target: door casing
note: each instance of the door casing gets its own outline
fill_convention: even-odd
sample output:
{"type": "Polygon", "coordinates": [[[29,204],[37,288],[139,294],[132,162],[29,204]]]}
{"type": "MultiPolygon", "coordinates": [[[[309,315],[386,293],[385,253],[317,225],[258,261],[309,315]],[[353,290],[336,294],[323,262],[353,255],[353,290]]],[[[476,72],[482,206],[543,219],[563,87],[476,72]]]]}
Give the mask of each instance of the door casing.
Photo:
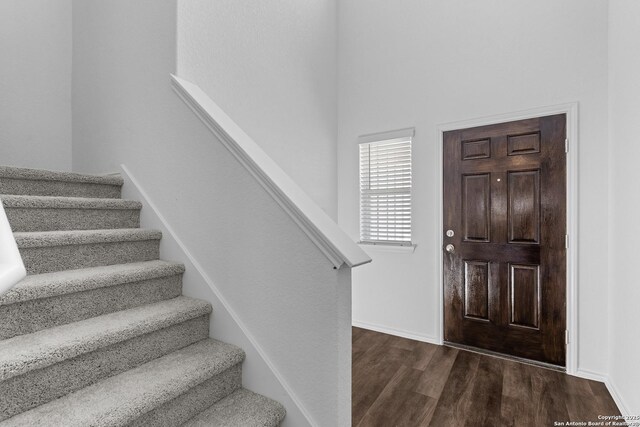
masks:
{"type": "Polygon", "coordinates": [[[566,325],[569,341],[566,348],[566,373],[576,376],[577,370],[577,356],[578,342],[577,327],[578,301],[577,297],[578,289],[577,283],[578,273],[577,247],[578,243],[578,216],[577,212],[578,202],[578,103],[574,102],[510,113],[442,124],[437,127],[438,155],[438,188],[436,204],[438,208],[438,217],[436,227],[436,238],[437,270],[437,282],[439,286],[439,315],[438,340],[439,344],[443,344],[444,329],[444,305],[443,247],[444,241],[443,206],[444,202],[443,183],[443,156],[444,132],[455,130],[527,119],[558,114],[566,114],[566,125],[568,148],[566,159],[567,196],[566,205],[567,209],[566,226],[568,237],[566,279],[566,325]]]}

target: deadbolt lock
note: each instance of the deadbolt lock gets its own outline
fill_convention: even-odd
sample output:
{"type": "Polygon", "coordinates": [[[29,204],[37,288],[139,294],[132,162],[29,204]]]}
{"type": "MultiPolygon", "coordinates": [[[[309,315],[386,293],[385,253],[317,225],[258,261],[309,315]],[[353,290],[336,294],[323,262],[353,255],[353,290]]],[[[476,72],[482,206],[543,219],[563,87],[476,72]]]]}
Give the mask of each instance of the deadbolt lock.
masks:
{"type": "Polygon", "coordinates": [[[449,237],[453,237],[455,233],[454,232],[454,231],[450,229],[446,231],[446,236],[449,237]]]}

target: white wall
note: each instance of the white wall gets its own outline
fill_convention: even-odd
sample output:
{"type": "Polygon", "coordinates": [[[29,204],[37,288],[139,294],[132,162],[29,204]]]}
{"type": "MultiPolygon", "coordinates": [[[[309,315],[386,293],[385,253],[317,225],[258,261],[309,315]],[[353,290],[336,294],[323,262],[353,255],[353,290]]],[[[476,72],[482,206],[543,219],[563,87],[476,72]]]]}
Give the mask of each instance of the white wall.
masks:
{"type": "Polygon", "coordinates": [[[640,39],[640,27],[637,22],[640,15],[640,3],[634,0],[610,0],[609,19],[609,45],[610,139],[611,143],[610,180],[611,201],[610,208],[610,254],[611,290],[609,308],[611,317],[609,350],[610,358],[610,376],[626,414],[640,414],[640,393],[637,388],[640,383],[640,367],[637,362],[640,349],[637,324],[640,296],[640,289],[638,285],[637,262],[638,249],[636,236],[640,235],[640,224],[637,219],[640,206],[640,194],[638,190],[640,175],[637,160],[640,156],[640,39]]]}
{"type": "Polygon", "coordinates": [[[276,161],[334,220],[337,208],[336,188],[337,182],[336,161],[337,103],[336,0],[320,0],[304,1],[282,0],[265,2],[260,0],[241,1],[233,0],[178,0],[178,75],[198,85],[276,161]]]}
{"type": "Polygon", "coordinates": [[[436,174],[438,164],[437,125],[569,102],[579,101],[580,138],[579,273],[579,369],[601,374],[607,370],[607,345],[598,345],[608,333],[606,305],[608,296],[607,229],[608,174],[607,165],[607,2],[603,0],[585,2],[580,0],[498,1],[353,0],[339,3],[339,142],[338,155],[339,223],[354,239],[358,239],[358,180],[357,135],[414,126],[414,239],[418,246],[415,253],[389,253],[370,247],[373,263],[356,270],[353,277],[353,320],[427,340],[437,340],[440,335],[438,313],[439,279],[437,275],[438,249],[434,247],[439,238],[437,203],[440,191],[436,174]]]}
{"type": "Polygon", "coordinates": [[[138,198],[145,194],[147,203],[143,211],[143,226],[159,227],[166,232],[160,247],[163,257],[185,262],[184,293],[188,295],[205,299],[213,303],[212,336],[240,346],[248,353],[242,373],[246,387],[281,401],[289,411],[284,426],[309,426],[303,413],[272,373],[260,355],[207,282],[207,277],[239,318],[318,425],[344,426],[350,421],[350,274],[348,270],[333,270],[332,265],[255,180],[213,136],[171,89],[169,74],[175,71],[176,0],[74,0],[73,88],[74,92],[74,168],[80,171],[97,172],[115,172],[123,162],[140,185],[136,191],[129,182],[124,195],[138,198]],[[171,229],[193,258],[188,257],[170,233],[171,229]],[[151,211],[150,202],[164,218],[164,223],[151,211]]]}
{"type": "Polygon", "coordinates": [[[0,6],[0,164],[14,166],[67,170],[71,169],[71,21],[72,17],[71,0],[1,0],[0,6]]]}

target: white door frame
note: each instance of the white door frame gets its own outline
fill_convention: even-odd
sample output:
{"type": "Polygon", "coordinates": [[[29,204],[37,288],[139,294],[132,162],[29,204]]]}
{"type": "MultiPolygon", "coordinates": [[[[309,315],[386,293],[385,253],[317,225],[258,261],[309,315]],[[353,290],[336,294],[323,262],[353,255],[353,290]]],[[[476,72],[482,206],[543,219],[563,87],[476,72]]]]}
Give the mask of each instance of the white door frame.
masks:
{"type": "Polygon", "coordinates": [[[527,119],[558,114],[566,114],[567,122],[567,129],[568,151],[566,160],[567,194],[566,205],[567,209],[566,226],[568,237],[566,280],[566,326],[568,332],[566,354],[566,372],[575,376],[577,369],[578,333],[578,230],[578,102],[543,107],[522,111],[461,121],[442,124],[437,127],[438,155],[438,180],[439,190],[437,194],[438,217],[436,235],[440,236],[437,240],[437,283],[439,283],[439,343],[443,344],[444,326],[444,312],[443,308],[444,298],[443,258],[442,249],[444,241],[443,229],[443,133],[448,131],[527,119]]]}

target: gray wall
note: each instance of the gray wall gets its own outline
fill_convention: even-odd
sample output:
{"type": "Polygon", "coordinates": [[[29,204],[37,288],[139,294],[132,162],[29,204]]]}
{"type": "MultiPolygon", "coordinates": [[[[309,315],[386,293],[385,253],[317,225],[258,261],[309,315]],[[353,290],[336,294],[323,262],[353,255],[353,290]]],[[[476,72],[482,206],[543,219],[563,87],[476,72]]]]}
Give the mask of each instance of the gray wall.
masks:
{"type": "Polygon", "coordinates": [[[611,319],[608,347],[610,360],[609,374],[627,413],[633,415],[640,414],[640,393],[637,388],[640,383],[640,367],[638,363],[640,348],[638,321],[640,291],[637,260],[638,254],[637,237],[640,233],[640,223],[638,219],[640,207],[640,192],[637,185],[640,180],[640,169],[637,162],[640,157],[640,41],[640,27],[637,22],[640,15],[640,3],[634,0],[611,0],[609,12],[609,38],[610,139],[611,143],[610,180],[611,197],[609,222],[610,226],[609,245],[610,249],[611,297],[608,307],[611,319]]]}
{"type": "Polygon", "coordinates": [[[64,170],[71,170],[71,109],[72,15],[71,0],[1,0],[0,8],[0,164],[5,165],[64,170]]]}
{"type": "Polygon", "coordinates": [[[259,144],[308,195],[335,219],[337,208],[336,188],[337,74],[337,0],[308,0],[304,1],[278,0],[265,2],[261,0],[178,0],[178,75],[198,85],[250,136],[259,144]]]}

